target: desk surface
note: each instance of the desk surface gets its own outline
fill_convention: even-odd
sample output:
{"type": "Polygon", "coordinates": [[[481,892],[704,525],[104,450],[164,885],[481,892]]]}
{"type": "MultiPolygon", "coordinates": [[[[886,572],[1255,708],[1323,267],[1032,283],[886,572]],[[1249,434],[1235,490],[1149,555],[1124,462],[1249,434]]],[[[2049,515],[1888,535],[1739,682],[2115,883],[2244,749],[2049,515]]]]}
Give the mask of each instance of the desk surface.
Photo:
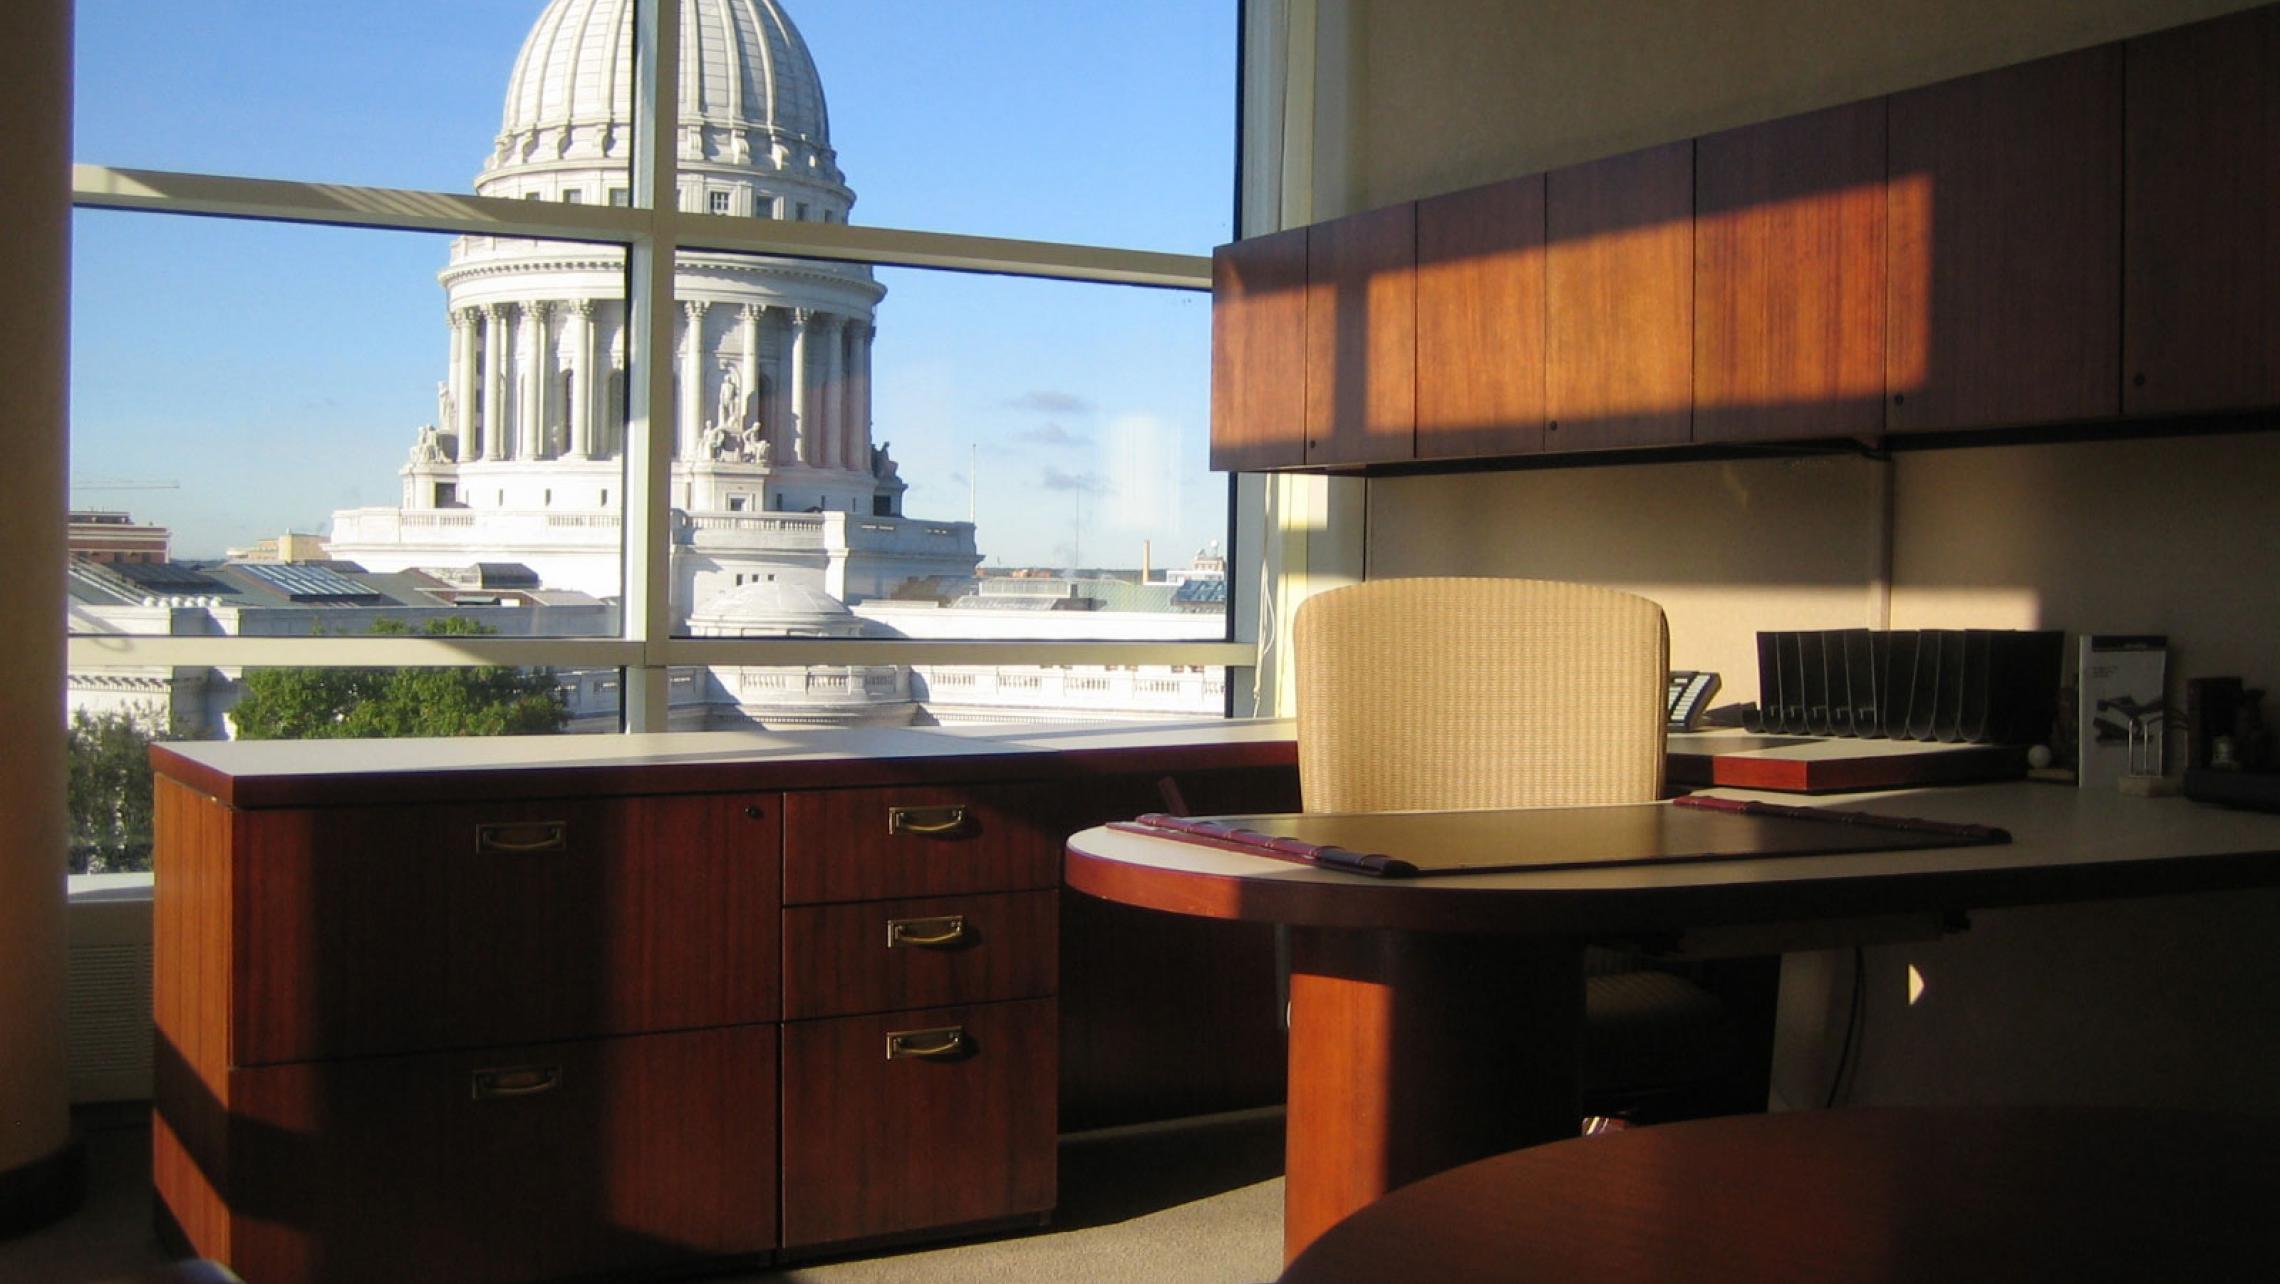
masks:
{"type": "Polygon", "coordinates": [[[1951,1108],[1817,1111],[1676,1123],[1532,1147],[1464,1165],[1395,1191],[1332,1228],[1291,1265],[1285,1284],[1418,1279],[1450,1284],[1535,1279],[1591,1284],[1678,1279],[1837,1282],[2269,1279],[2280,1247],[2280,1231],[2268,1214],[2267,1181],[2280,1182],[2280,1119],[2126,1109],[1951,1108]]]}
{"type": "MultiPolygon", "coordinates": [[[[1071,838],[1066,871],[1069,887],[1124,903],[1189,915],[1317,926],[1580,935],[1905,912],[1950,910],[2269,885],[2280,881],[2280,816],[2222,809],[2179,798],[2131,798],[2113,792],[2022,782],[1846,796],[1825,806],[2005,827],[2015,841],[1995,846],[1509,872],[1403,880],[1382,880],[1116,830],[1089,829],[1071,838]]],[[[1415,813],[1419,842],[1429,842],[1434,813],[1415,813]]],[[[1717,790],[1718,795],[1798,802],[1794,796],[1717,790]]]]}

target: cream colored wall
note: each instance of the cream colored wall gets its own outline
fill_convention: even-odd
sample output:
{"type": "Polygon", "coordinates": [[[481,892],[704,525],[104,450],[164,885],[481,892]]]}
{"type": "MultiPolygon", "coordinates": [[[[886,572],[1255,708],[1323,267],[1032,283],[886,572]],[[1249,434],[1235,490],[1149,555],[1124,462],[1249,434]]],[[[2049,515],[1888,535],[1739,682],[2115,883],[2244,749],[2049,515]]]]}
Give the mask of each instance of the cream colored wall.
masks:
{"type": "MultiPolygon", "coordinates": [[[[1501,574],[1582,578],[1631,588],[1665,603],[1676,665],[1721,669],[1731,699],[1754,696],[1755,629],[1882,624],[1898,627],[2027,626],[2170,633],[2177,671],[2239,674],[2280,691],[2280,543],[2266,533],[2280,485],[2280,433],[1905,453],[1886,466],[1860,459],[1635,465],[1383,480],[1368,483],[1368,574],[1501,574]]],[[[1336,147],[1336,122],[1352,121],[1347,150],[1315,173],[1319,218],[1880,93],[2254,6],[2237,0],[1890,0],[1864,21],[1863,7],[1780,0],[1713,5],[1542,0],[1321,0],[1326,8],[1348,3],[1361,46],[1353,102],[1317,111],[1317,149],[1336,147]]],[[[2275,1111],[2268,1084],[2280,1062],[2280,894],[2259,892],[1977,914],[1970,932],[1932,942],[1867,949],[1867,1017],[1848,1101],[2127,1101],[2275,1111]]],[[[1786,964],[1775,1090],[1790,1105],[1819,1105],[1832,1069],[1848,990],[1850,953],[1793,955],[1786,964]]]]}
{"type": "Polygon", "coordinates": [[[0,316],[0,458],[0,543],[11,563],[0,581],[0,733],[8,747],[0,771],[0,1177],[52,1154],[67,1142],[68,1123],[63,1001],[65,946],[63,658],[67,324],[70,7],[66,0],[26,0],[12,8],[7,39],[0,46],[0,195],[0,280],[6,280],[11,304],[0,316]]]}
{"type": "Polygon", "coordinates": [[[1359,94],[1318,96],[1351,130],[1342,155],[1334,129],[1318,136],[1318,218],[1442,192],[1925,84],[2256,6],[2260,0],[1882,0],[1874,5],[1808,0],[1320,0],[1324,11],[1353,10],[1359,94]]]}

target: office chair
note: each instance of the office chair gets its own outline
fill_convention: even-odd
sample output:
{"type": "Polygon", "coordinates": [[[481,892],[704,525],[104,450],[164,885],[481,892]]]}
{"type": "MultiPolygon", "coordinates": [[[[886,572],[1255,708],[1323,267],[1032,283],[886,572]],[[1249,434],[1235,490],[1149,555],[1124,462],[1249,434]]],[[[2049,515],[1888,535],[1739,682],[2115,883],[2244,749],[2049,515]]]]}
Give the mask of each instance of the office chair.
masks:
{"type": "MultiPolygon", "coordinates": [[[[1644,598],[1600,587],[1524,579],[1410,578],[1370,581],[1325,592],[1302,604],[1294,625],[1300,784],[1304,811],[1329,812],[1570,806],[1654,801],[1663,789],[1667,635],[1661,608],[1644,598]]],[[[1580,1080],[1585,1114],[1658,1120],[1764,1106],[1750,1101],[1737,1022],[1727,1007],[1693,978],[1616,951],[1593,947],[1585,954],[1585,1026],[1580,1080]]]]}

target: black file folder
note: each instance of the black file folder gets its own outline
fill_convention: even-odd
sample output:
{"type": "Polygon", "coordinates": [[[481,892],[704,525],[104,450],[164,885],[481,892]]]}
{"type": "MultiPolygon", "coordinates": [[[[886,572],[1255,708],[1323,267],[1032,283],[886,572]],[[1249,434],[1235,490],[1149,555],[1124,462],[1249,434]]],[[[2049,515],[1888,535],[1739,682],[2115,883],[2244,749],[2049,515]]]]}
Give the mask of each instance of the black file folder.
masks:
{"type": "Polygon", "coordinates": [[[2053,630],[1853,630],[1763,631],[1758,636],[1760,710],[1747,729],[1767,734],[1879,738],[1982,744],[2042,743],[2052,731],[2064,645],[2064,633],[2053,630]]]}

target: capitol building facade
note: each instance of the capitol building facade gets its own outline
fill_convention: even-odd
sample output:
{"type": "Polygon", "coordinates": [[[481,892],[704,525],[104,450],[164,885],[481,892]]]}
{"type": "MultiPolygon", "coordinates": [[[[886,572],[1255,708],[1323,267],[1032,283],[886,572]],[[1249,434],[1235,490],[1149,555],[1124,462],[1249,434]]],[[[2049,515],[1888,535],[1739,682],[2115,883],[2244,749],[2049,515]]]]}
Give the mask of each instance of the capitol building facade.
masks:
{"type": "MultiPolygon", "coordinates": [[[[862,265],[682,251],[676,269],[675,403],[660,417],[673,434],[675,625],[719,592],[774,578],[845,602],[915,593],[952,596],[972,580],[978,560],[971,523],[906,519],[897,462],[872,439],[871,360],[882,288],[862,265]]],[[[449,330],[436,422],[420,429],[402,473],[401,505],[336,513],[330,555],[382,572],[474,560],[522,562],[550,586],[614,597],[619,589],[627,328],[624,255],[608,246],[463,235],[441,275],[449,330]]],[[[684,0],[678,199],[683,209],[733,216],[845,222],[855,199],[832,149],[823,87],[805,43],[776,0],[684,0]]],[[[632,0],[551,0],[528,35],[508,82],[502,127],[475,183],[480,196],[627,205],[630,186],[632,0]]]]}

